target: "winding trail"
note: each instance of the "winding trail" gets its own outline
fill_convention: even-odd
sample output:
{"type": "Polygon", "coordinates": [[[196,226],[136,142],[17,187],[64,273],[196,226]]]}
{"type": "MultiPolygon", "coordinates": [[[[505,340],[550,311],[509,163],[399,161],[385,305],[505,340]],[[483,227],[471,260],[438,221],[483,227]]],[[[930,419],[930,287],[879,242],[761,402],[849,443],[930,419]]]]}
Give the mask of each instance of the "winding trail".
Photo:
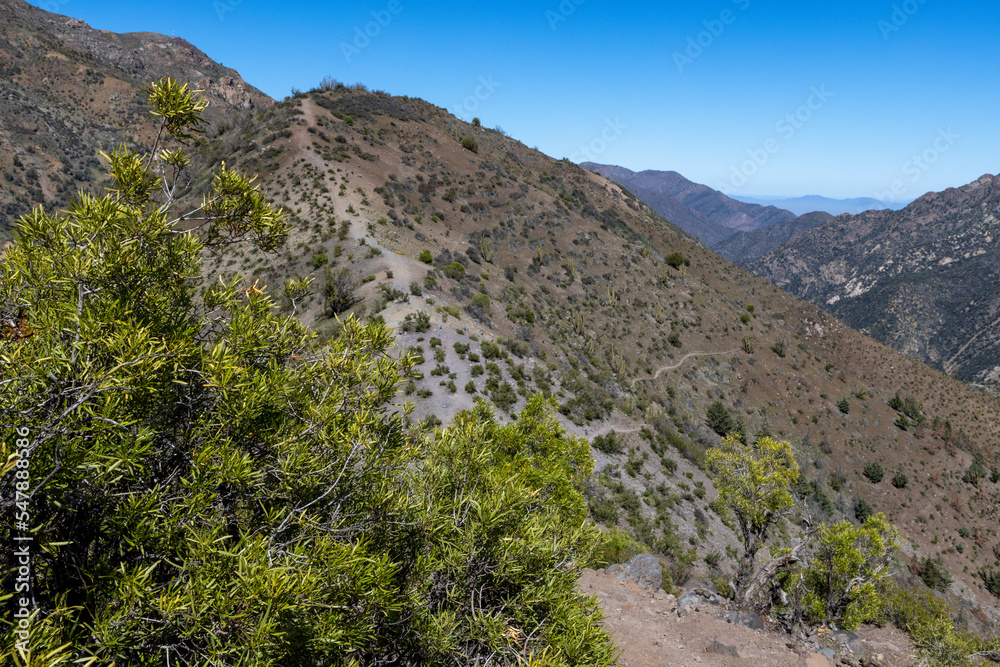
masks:
{"type": "Polygon", "coordinates": [[[739,349],[719,352],[692,352],[687,354],[674,364],[662,367],[656,370],[653,376],[649,378],[637,378],[632,381],[631,387],[635,387],[637,382],[655,380],[665,371],[676,369],[691,357],[700,356],[713,356],[733,354],[739,351],[739,349]]]}

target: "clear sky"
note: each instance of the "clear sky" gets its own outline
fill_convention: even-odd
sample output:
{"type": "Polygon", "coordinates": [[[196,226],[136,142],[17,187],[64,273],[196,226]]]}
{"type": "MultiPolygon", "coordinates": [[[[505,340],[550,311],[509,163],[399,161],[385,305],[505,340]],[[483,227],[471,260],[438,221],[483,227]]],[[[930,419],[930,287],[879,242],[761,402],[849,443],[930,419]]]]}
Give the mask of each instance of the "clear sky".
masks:
{"type": "Polygon", "coordinates": [[[316,85],[324,76],[430,101],[469,121],[473,116],[554,157],[617,164],[633,169],[674,170],[693,180],[739,195],[913,198],[925,192],[961,185],[1000,168],[1000,3],[933,0],[802,1],[732,0],[614,3],[603,0],[450,2],[427,0],[286,1],[244,0],[34,0],[33,5],[86,20],[92,27],[120,32],[153,31],[185,38],[276,99],[316,85]]]}

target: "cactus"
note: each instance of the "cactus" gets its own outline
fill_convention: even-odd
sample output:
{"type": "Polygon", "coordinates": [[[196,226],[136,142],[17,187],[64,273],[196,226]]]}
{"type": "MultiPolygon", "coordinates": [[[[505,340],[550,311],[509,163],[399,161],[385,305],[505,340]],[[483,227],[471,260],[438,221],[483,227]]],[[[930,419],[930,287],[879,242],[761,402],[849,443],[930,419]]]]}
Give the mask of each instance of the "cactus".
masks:
{"type": "Polygon", "coordinates": [[[572,320],[574,328],[577,334],[582,336],[584,334],[586,321],[582,313],[578,313],[572,320]]]}
{"type": "Polygon", "coordinates": [[[493,243],[487,237],[480,240],[480,253],[485,261],[490,264],[494,264],[495,254],[495,249],[493,243]]]}
{"type": "Polygon", "coordinates": [[[742,341],[742,347],[743,351],[747,354],[753,354],[755,349],[755,343],[754,339],[748,337],[744,337],[742,341]]]}

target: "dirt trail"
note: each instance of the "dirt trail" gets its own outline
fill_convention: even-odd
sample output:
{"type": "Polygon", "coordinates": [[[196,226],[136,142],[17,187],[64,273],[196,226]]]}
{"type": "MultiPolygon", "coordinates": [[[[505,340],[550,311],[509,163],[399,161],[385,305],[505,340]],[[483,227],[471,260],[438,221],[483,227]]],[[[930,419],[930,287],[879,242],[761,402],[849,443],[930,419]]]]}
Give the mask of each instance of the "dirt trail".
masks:
{"type": "Polygon", "coordinates": [[[689,358],[699,356],[710,356],[727,355],[737,353],[738,349],[719,352],[692,352],[685,355],[675,364],[664,366],[656,370],[652,377],[648,378],[637,378],[632,381],[631,386],[634,387],[637,382],[655,380],[665,371],[676,369],[686,362],[689,358]]]}
{"type": "Polygon", "coordinates": [[[721,606],[706,605],[683,617],[677,616],[677,599],[660,591],[654,594],[631,583],[622,583],[602,570],[584,569],[579,584],[580,593],[597,597],[604,616],[602,623],[622,652],[618,664],[623,667],[751,667],[829,667],[862,664],[859,658],[866,657],[865,664],[907,666],[916,664],[911,655],[915,652],[906,635],[895,628],[862,627],[858,632],[860,640],[860,655],[842,646],[834,646],[837,656],[832,660],[818,653],[822,646],[835,644],[817,633],[816,643],[804,642],[795,636],[743,627],[725,620],[726,610],[721,606]]]}

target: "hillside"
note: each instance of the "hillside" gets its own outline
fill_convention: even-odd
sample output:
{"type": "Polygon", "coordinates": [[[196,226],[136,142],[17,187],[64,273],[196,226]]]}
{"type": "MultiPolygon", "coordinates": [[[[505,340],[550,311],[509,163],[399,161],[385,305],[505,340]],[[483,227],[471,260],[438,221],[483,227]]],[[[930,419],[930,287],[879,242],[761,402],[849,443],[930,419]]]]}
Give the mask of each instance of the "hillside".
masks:
{"type": "MultiPolygon", "coordinates": [[[[412,403],[409,425],[416,435],[449,421],[478,398],[487,399],[508,422],[536,391],[552,397],[568,430],[591,440],[596,466],[584,489],[593,521],[626,532],[667,566],[666,585],[716,586],[735,565],[737,536],[712,506],[717,495],[704,468],[705,452],[721,440],[707,422],[709,406],[720,403],[734,427],[791,441],[806,479],[797,487],[798,513],[780,524],[777,543],[787,544],[807,525],[881,510],[907,537],[896,564],[900,581],[920,588],[921,563],[938,558],[955,580],[941,592],[971,630],[991,634],[1000,622],[1000,600],[985,589],[977,571],[1000,566],[1000,472],[1000,406],[992,397],[859,333],[835,317],[726,261],[638,198],[638,192],[564,160],[555,160],[500,132],[463,122],[423,100],[331,82],[275,103],[209,61],[197,70],[201,52],[164,36],[106,34],[9,0],[11,22],[4,44],[4,75],[17,132],[0,135],[23,166],[10,165],[12,216],[35,200],[53,206],[98,175],[97,151],[124,139],[140,143],[149,136],[138,86],[145,78],[171,72],[197,81],[228,81],[248,97],[211,93],[213,128],[193,143],[197,191],[220,161],[258,175],[267,197],[287,210],[292,235],[280,250],[269,255],[238,245],[204,258],[206,278],[237,274],[328,338],[336,337],[344,318],[380,319],[397,331],[399,347],[420,357],[396,404],[412,403]],[[288,278],[312,279],[310,294],[291,297],[282,287],[288,278]],[[906,410],[927,418],[906,420],[895,396],[908,397],[906,410]],[[73,83],[87,68],[102,75],[87,83],[73,83]],[[987,475],[966,475],[980,458],[987,475]],[[86,171],[56,177],[67,163],[86,171]],[[35,169],[38,185],[28,187],[28,164],[35,169]],[[120,92],[86,97],[107,87],[120,92]]],[[[735,202],[669,173],[662,194],[702,219],[730,230],[777,226],[793,214],[735,202]]],[[[981,227],[960,229],[952,244],[977,262],[974,231],[994,222],[984,211],[981,227]]],[[[988,210],[993,180],[968,192],[966,211],[988,210]]],[[[934,208],[937,195],[927,195],[912,206],[934,208]]],[[[847,220],[838,218],[807,234],[823,233],[847,220]]],[[[906,228],[894,233],[893,243],[905,243],[906,228]]]]}
{"type": "Polygon", "coordinates": [[[4,187],[0,189],[0,246],[4,241],[11,223],[38,203],[52,209],[63,205],[81,189],[95,191],[103,170],[98,151],[108,151],[124,142],[141,144],[151,141],[152,123],[141,86],[161,76],[172,76],[202,90],[211,105],[205,117],[212,123],[224,122],[239,112],[265,109],[274,101],[244,81],[235,70],[221,66],[185,40],[152,33],[117,34],[89,27],[85,22],[38,9],[21,0],[0,0],[0,116],[5,120],[0,135],[0,170],[4,187]]]}
{"type": "Polygon", "coordinates": [[[329,335],[339,327],[334,314],[379,317],[400,330],[400,342],[424,358],[402,397],[416,404],[411,417],[427,426],[445,422],[480,396],[513,415],[533,390],[555,396],[571,431],[590,437],[617,432],[596,442],[597,471],[586,490],[595,521],[622,527],[663,556],[675,582],[730,567],[734,537],[708,505],[715,493],[699,464],[718,437],[705,424],[707,405],[720,400],[751,434],[769,432],[792,441],[814,487],[808,502],[819,516],[853,515],[860,498],[889,515],[910,538],[903,560],[940,556],[957,580],[949,592],[954,605],[974,611],[972,625],[1000,618],[996,599],[985,592],[974,572],[994,561],[996,509],[1000,485],[987,481],[977,487],[960,480],[978,450],[996,468],[1000,408],[989,396],[864,337],[827,314],[730,264],[665,221],[627,191],[568,162],[554,160],[496,131],[470,125],[423,101],[337,85],[297,96],[201,145],[202,153],[225,154],[249,138],[261,151],[242,156],[242,167],[259,172],[270,196],[291,211],[294,230],[286,249],[274,257],[238,251],[220,258],[211,270],[238,272],[276,291],[288,276],[315,278],[313,296],[285,305],[329,335]],[[928,426],[903,428],[889,402],[898,392],[923,404],[928,426]],[[912,480],[907,487],[871,483],[861,474],[866,464],[877,463],[912,480]]]}
{"type": "Polygon", "coordinates": [[[721,242],[713,246],[713,250],[726,259],[742,266],[748,261],[763,256],[774,248],[787,242],[798,234],[823,225],[834,217],[828,213],[817,211],[777,224],[747,232],[739,232],[730,236],[721,242]]]}
{"type": "Polygon", "coordinates": [[[692,182],[676,172],[651,170],[635,172],[622,167],[592,163],[581,163],[582,167],[600,174],[628,189],[660,215],[693,236],[713,247],[737,231],[750,231],[795,218],[795,213],[772,206],[763,206],[733,199],[707,186],[692,182]]]}
{"type": "Polygon", "coordinates": [[[748,265],[750,270],[787,290],[822,306],[845,322],[904,353],[966,381],[995,388],[1000,380],[1000,355],[995,336],[1000,300],[997,283],[1000,254],[994,241],[1000,233],[996,216],[1000,202],[997,177],[987,175],[968,185],[925,195],[900,211],[870,211],[858,216],[842,216],[795,238],[748,265]]]}

